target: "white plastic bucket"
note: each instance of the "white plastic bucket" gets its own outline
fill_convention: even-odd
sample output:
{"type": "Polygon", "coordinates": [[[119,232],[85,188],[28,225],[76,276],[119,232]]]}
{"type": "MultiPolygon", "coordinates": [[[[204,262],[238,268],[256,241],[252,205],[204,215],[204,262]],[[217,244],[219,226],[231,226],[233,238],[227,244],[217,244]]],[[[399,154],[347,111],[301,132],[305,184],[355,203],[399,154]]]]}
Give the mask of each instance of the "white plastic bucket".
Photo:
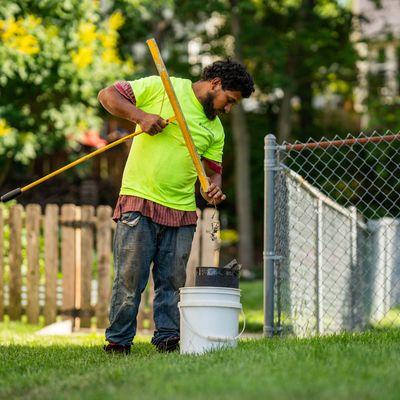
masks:
{"type": "Polygon", "coordinates": [[[243,313],[240,301],[240,289],[230,288],[208,287],[185,287],[180,289],[180,301],[178,304],[180,312],[180,354],[199,354],[224,347],[235,347],[245,328],[245,323],[239,335],[238,332],[239,314],[243,313]]]}

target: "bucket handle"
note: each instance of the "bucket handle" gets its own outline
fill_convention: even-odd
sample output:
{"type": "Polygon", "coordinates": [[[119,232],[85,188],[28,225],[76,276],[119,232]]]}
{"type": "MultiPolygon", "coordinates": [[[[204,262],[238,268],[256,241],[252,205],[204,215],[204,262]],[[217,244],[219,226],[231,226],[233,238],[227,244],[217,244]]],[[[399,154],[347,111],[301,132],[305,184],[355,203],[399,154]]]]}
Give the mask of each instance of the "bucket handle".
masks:
{"type": "Polygon", "coordinates": [[[233,337],[227,337],[209,336],[203,335],[195,331],[191,324],[188,321],[185,317],[183,308],[182,310],[181,308],[182,313],[181,314],[185,323],[189,328],[192,332],[204,339],[222,342],[226,342],[240,339],[240,338],[244,332],[246,327],[246,317],[242,307],[241,310],[241,314],[243,317],[243,327],[240,333],[236,336],[232,338],[233,337]]]}

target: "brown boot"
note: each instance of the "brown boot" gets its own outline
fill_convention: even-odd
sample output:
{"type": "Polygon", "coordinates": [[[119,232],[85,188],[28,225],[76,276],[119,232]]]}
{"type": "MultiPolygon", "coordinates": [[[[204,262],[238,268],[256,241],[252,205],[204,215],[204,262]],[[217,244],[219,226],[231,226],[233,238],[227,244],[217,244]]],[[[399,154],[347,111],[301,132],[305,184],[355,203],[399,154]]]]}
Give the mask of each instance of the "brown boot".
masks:
{"type": "Polygon", "coordinates": [[[108,344],[103,346],[103,350],[107,353],[112,354],[123,354],[127,355],[130,354],[131,346],[127,345],[126,346],[117,344],[118,343],[109,342],[108,344]]]}
{"type": "Polygon", "coordinates": [[[173,352],[179,350],[179,344],[180,338],[176,336],[174,336],[162,341],[156,345],[157,350],[160,352],[173,352]]]}

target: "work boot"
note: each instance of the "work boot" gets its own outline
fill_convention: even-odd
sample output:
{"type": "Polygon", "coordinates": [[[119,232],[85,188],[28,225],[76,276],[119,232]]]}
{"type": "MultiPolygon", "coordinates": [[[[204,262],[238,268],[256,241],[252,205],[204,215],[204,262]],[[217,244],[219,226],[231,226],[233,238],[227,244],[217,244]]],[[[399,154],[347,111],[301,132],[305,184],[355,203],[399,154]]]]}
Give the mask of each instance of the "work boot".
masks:
{"type": "Polygon", "coordinates": [[[166,353],[173,352],[179,350],[179,345],[180,337],[174,336],[160,342],[155,345],[158,351],[163,353],[168,352],[166,353]]]}
{"type": "Polygon", "coordinates": [[[118,343],[109,342],[108,344],[103,346],[103,349],[106,353],[111,354],[122,354],[126,355],[130,354],[131,346],[127,345],[126,346],[117,344],[118,343]]]}

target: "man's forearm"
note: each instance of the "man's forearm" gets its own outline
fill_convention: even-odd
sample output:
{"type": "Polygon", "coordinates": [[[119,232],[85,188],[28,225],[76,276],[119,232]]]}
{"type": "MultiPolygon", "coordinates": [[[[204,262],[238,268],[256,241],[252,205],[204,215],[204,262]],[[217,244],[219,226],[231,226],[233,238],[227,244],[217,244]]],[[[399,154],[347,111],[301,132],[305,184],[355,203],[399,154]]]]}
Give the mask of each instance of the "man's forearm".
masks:
{"type": "Polygon", "coordinates": [[[112,86],[106,88],[101,90],[98,95],[98,99],[104,108],[111,114],[118,117],[125,119],[134,123],[139,123],[143,117],[145,113],[141,110],[134,106],[131,102],[126,99],[112,86]]]}

